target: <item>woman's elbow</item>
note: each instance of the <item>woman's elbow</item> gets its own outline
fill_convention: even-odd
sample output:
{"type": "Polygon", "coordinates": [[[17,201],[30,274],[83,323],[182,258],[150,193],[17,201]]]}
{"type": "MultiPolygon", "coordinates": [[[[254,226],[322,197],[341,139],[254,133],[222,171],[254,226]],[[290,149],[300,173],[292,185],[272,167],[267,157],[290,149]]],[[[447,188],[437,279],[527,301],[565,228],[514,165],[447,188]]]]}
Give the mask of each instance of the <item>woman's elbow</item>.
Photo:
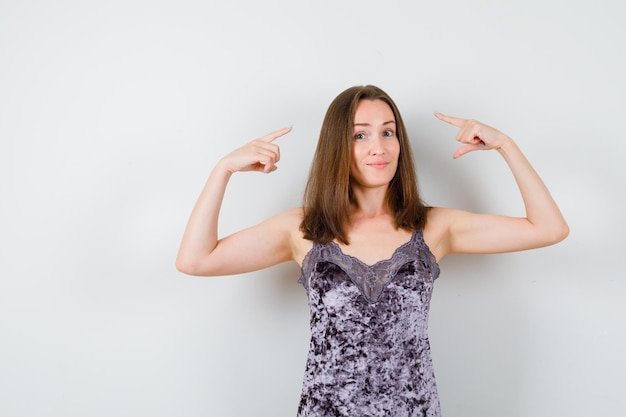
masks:
{"type": "Polygon", "coordinates": [[[557,225],[554,226],[547,235],[548,240],[547,245],[551,245],[556,244],[564,240],[569,234],[570,230],[568,225],[564,220],[557,225]]]}
{"type": "Polygon", "coordinates": [[[570,229],[568,224],[564,221],[562,226],[561,229],[561,233],[559,241],[561,241],[568,237],[570,232],[570,229]]]}
{"type": "Polygon", "coordinates": [[[175,268],[180,272],[189,275],[194,275],[195,268],[193,263],[181,258],[182,257],[177,257],[175,263],[175,268]]]}
{"type": "Polygon", "coordinates": [[[192,259],[189,259],[184,257],[178,256],[175,262],[175,266],[178,271],[187,275],[196,276],[209,276],[216,275],[209,272],[211,271],[207,271],[206,267],[202,265],[198,262],[192,259]]]}

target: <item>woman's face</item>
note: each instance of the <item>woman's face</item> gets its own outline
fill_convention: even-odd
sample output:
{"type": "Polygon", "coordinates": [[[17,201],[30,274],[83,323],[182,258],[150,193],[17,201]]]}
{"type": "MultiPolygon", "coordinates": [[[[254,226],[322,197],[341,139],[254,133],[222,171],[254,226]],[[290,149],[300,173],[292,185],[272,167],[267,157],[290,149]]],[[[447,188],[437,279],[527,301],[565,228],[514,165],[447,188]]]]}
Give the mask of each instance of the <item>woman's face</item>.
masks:
{"type": "Polygon", "coordinates": [[[350,174],[353,187],[372,188],[382,187],[386,188],[394,176],[397,169],[400,147],[396,132],[396,121],[390,106],[382,100],[360,100],[355,112],[353,130],[350,174]]]}

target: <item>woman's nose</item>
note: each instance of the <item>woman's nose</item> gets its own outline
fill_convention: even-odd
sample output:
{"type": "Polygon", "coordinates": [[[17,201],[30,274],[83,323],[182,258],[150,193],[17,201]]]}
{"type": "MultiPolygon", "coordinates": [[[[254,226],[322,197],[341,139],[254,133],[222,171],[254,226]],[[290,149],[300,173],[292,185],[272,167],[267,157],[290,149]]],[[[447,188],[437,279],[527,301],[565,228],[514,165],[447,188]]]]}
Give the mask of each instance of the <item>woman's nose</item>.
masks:
{"type": "Polygon", "coordinates": [[[370,154],[375,155],[379,155],[384,154],[384,146],[382,138],[378,136],[374,136],[371,141],[370,154]]]}

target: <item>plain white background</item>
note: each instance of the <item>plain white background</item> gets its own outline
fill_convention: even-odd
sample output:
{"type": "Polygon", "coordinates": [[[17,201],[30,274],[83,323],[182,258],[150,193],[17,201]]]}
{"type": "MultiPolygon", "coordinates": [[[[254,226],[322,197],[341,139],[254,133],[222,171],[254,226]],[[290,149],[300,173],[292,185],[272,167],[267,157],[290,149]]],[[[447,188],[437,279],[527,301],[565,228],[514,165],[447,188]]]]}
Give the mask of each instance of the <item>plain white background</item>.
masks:
{"type": "Polygon", "coordinates": [[[221,225],[223,235],[251,225],[281,210],[298,207],[324,112],[332,99],[348,86],[371,83],[381,86],[397,101],[410,131],[423,194],[428,204],[515,215],[524,213],[511,176],[497,153],[474,153],[453,161],[455,129],[434,119],[432,111],[479,119],[513,136],[549,186],[571,226],[570,237],[559,245],[526,253],[444,258],[432,301],[430,333],[444,416],[616,416],[626,411],[625,265],[624,147],[626,6],[621,0],[430,1],[259,1],[117,0],[105,2],[1,0],[0,19],[0,416],[293,416],[296,412],[308,343],[308,307],[296,264],[286,264],[253,274],[205,279],[185,276],[174,270],[174,258],[187,217],[212,166],[222,155],[256,137],[286,125],[294,125],[293,133],[279,140],[283,159],[274,175],[242,174],[233,178],[224,203],[221,225]]]}

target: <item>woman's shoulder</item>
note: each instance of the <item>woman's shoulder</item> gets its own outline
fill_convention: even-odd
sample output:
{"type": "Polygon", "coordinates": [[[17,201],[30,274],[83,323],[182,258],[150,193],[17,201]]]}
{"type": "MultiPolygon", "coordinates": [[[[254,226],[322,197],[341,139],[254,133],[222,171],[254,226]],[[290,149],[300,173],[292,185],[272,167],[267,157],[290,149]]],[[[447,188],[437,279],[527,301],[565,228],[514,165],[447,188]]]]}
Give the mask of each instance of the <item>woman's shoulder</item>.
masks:
{"type": "Polygon", "coordinates": [[[424,228],[425,232],[426,230],[439,227],[444,219],[447,215],[449,209],[441,207],[433,207],[431,206],[427,208],[426,222],[424,228]]]}
{"type": "Polygon", "coordinates": [[[271,218],[269,220],[283,227],[288,230],[299,230],[303,217],[303,207],[297,207],[295,208],[289,209],[281,212],[275,215],[271,218]]]}
{"type": "Polygon", "coordinates": [[[428,212],[426,224],[424,230],[424,239],[434,253],[438,260],[450,252],[450,245],[454,234],[470,225],[475,223],[477,218],[481,216],[470,212],[458,209],[438,207],[431,207],[428,212]]]}
{"type": "Polygon", "coordinates": [[[427,214],[427,218],[426,225],[428,226],[429,222],[433,227],[440,227],[446,225],[451,220],[466,213],[465,211],[452,208],[442,207],[428,207],[427,214]]]}
{"type": "Polygon", "coordinates": [[[288,244],[288,240],[293,240],[293,237],[297,235],[299,231],[302,218],[302,208],[295,208],[280,212],[270,217],[253,227],[255,229],[262,234],[271,234],[276,238],[282,240],[284,244],[288,244]]]}
{"type": "Polygon", "coordinates": [[[272,222],[275,229],[280,229],[284,233],[289,236],[291,250],[293,259],[300,264],[313,245],[313,242],[304,238],[300,227],[304,216],[304,209],[300,207],[289,209],[277,214],[267,221],[272,222]]]}
{"type": "Polygon", "coordinates": [[[457,210],[443,207],[429,207],[427,213],[427,217],[425,226],[423,230],[423,234],[424,240],[438,261],[446,254],[446,245],[450,222],[455,217],[457,210]]]}

